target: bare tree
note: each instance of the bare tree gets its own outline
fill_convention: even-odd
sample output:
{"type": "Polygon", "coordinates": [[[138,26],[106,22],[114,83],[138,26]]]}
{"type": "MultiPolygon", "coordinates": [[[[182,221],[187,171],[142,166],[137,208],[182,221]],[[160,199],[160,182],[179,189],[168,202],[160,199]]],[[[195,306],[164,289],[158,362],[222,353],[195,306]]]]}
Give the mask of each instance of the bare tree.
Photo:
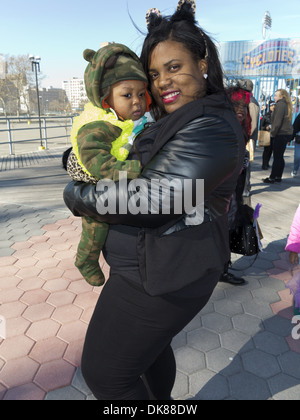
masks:
{"type": "MultiPolygon", "coordinates": [[[[35,87],[35,76],[32,70],[31,63],[27,55],[21,55],[17,56],[6,56],[7,68],[7,73],[5,79],[0,81],[0,102],[6,105],[2,108],[7,110],[9,107],[11,112],[15,113],[19,116],[21,108],[26,109],[27,114],[30,114],[30,99],[32,95],[29,94],[30,90],[35,87]],[[8,102],[10,105],[8,108],[8,102]]],[[[43,77],[42,74],[37,75],[40,81],[43,77]]]]}

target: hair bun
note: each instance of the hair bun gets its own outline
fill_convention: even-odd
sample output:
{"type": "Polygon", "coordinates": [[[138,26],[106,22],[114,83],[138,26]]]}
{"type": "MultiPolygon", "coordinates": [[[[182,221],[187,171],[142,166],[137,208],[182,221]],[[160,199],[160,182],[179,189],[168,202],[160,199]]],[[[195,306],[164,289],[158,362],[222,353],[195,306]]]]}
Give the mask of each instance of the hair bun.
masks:
{"type": "Polygon", "coordinates": [[[195,0],[180,0],[177,7],[177,11],[179,12],[183,10],[186,12],[191,13],[192,13],[195,18],[196,12],[196,5],[195,0]]]}
{"type": "Polygon", "coordinates": [[[176,21],[185,20],[189,21],[194,24],[196,23],[195,19],[196,11],[196,5],[195,0],[180,0],[177,7],[177,11],[174,14],[171,19],[171,21],[175,22],[176,21]]]}
{"type": "Polygon", "coordinates": [[[153,8],[149,9],[146,15],[146,22],[149,33],[150,32],[152,28],[156,27],[157,26],[161,23],[162,19],[162,15],[160,11],[156,8],[153,8]]]}

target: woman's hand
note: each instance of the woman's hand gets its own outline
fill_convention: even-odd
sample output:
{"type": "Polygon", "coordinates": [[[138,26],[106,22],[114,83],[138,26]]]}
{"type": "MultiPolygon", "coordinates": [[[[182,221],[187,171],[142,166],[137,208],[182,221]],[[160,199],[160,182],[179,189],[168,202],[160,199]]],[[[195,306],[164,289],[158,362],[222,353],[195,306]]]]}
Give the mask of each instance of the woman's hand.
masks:
{"type": "Polygon", "coordinates": [[[292,265],[296,265],[299,264],[299,258],[298,253],[294,252],[291,251],[289,254],[289,260],[292,265]]]}

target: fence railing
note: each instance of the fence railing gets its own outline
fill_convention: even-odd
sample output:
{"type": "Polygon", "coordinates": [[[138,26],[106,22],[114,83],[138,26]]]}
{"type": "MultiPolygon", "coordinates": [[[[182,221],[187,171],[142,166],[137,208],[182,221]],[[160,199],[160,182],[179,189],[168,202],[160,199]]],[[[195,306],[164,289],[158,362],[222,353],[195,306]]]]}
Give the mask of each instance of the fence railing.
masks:
{"type": "Polygon", "coordinates": [[[55,140],[56,144],[61,139],[69,139],[70,131],[72,126],[74,115],[69,116],[41,116],[41,118],[37,117],[0,117],[0,146],[7,145],[7,150],[11,156],[15,153],[15,148],[28,143],[37,143],[40,149],[47,149],[50,141],[55,140]]]}

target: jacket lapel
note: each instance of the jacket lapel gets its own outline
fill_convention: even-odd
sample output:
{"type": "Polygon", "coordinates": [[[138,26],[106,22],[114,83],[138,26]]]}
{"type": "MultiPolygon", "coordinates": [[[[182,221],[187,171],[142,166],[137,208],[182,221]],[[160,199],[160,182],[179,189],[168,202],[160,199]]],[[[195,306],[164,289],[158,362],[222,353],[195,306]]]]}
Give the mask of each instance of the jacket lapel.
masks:
{"type": "Polygon", "coordinates": [[[204,115],[206,106],[207,107],[216,109],[211,111],[212,114],[219,114],[221,115],[225,108],[231,108],[226,103],[223,95],[214,94],[205,98],[202,98],[187,104],[163,119],[162,123],[158,129],[153,146],[144,166],[148,164],[165,144],[182,128],[191,121],[204,115]]]}

